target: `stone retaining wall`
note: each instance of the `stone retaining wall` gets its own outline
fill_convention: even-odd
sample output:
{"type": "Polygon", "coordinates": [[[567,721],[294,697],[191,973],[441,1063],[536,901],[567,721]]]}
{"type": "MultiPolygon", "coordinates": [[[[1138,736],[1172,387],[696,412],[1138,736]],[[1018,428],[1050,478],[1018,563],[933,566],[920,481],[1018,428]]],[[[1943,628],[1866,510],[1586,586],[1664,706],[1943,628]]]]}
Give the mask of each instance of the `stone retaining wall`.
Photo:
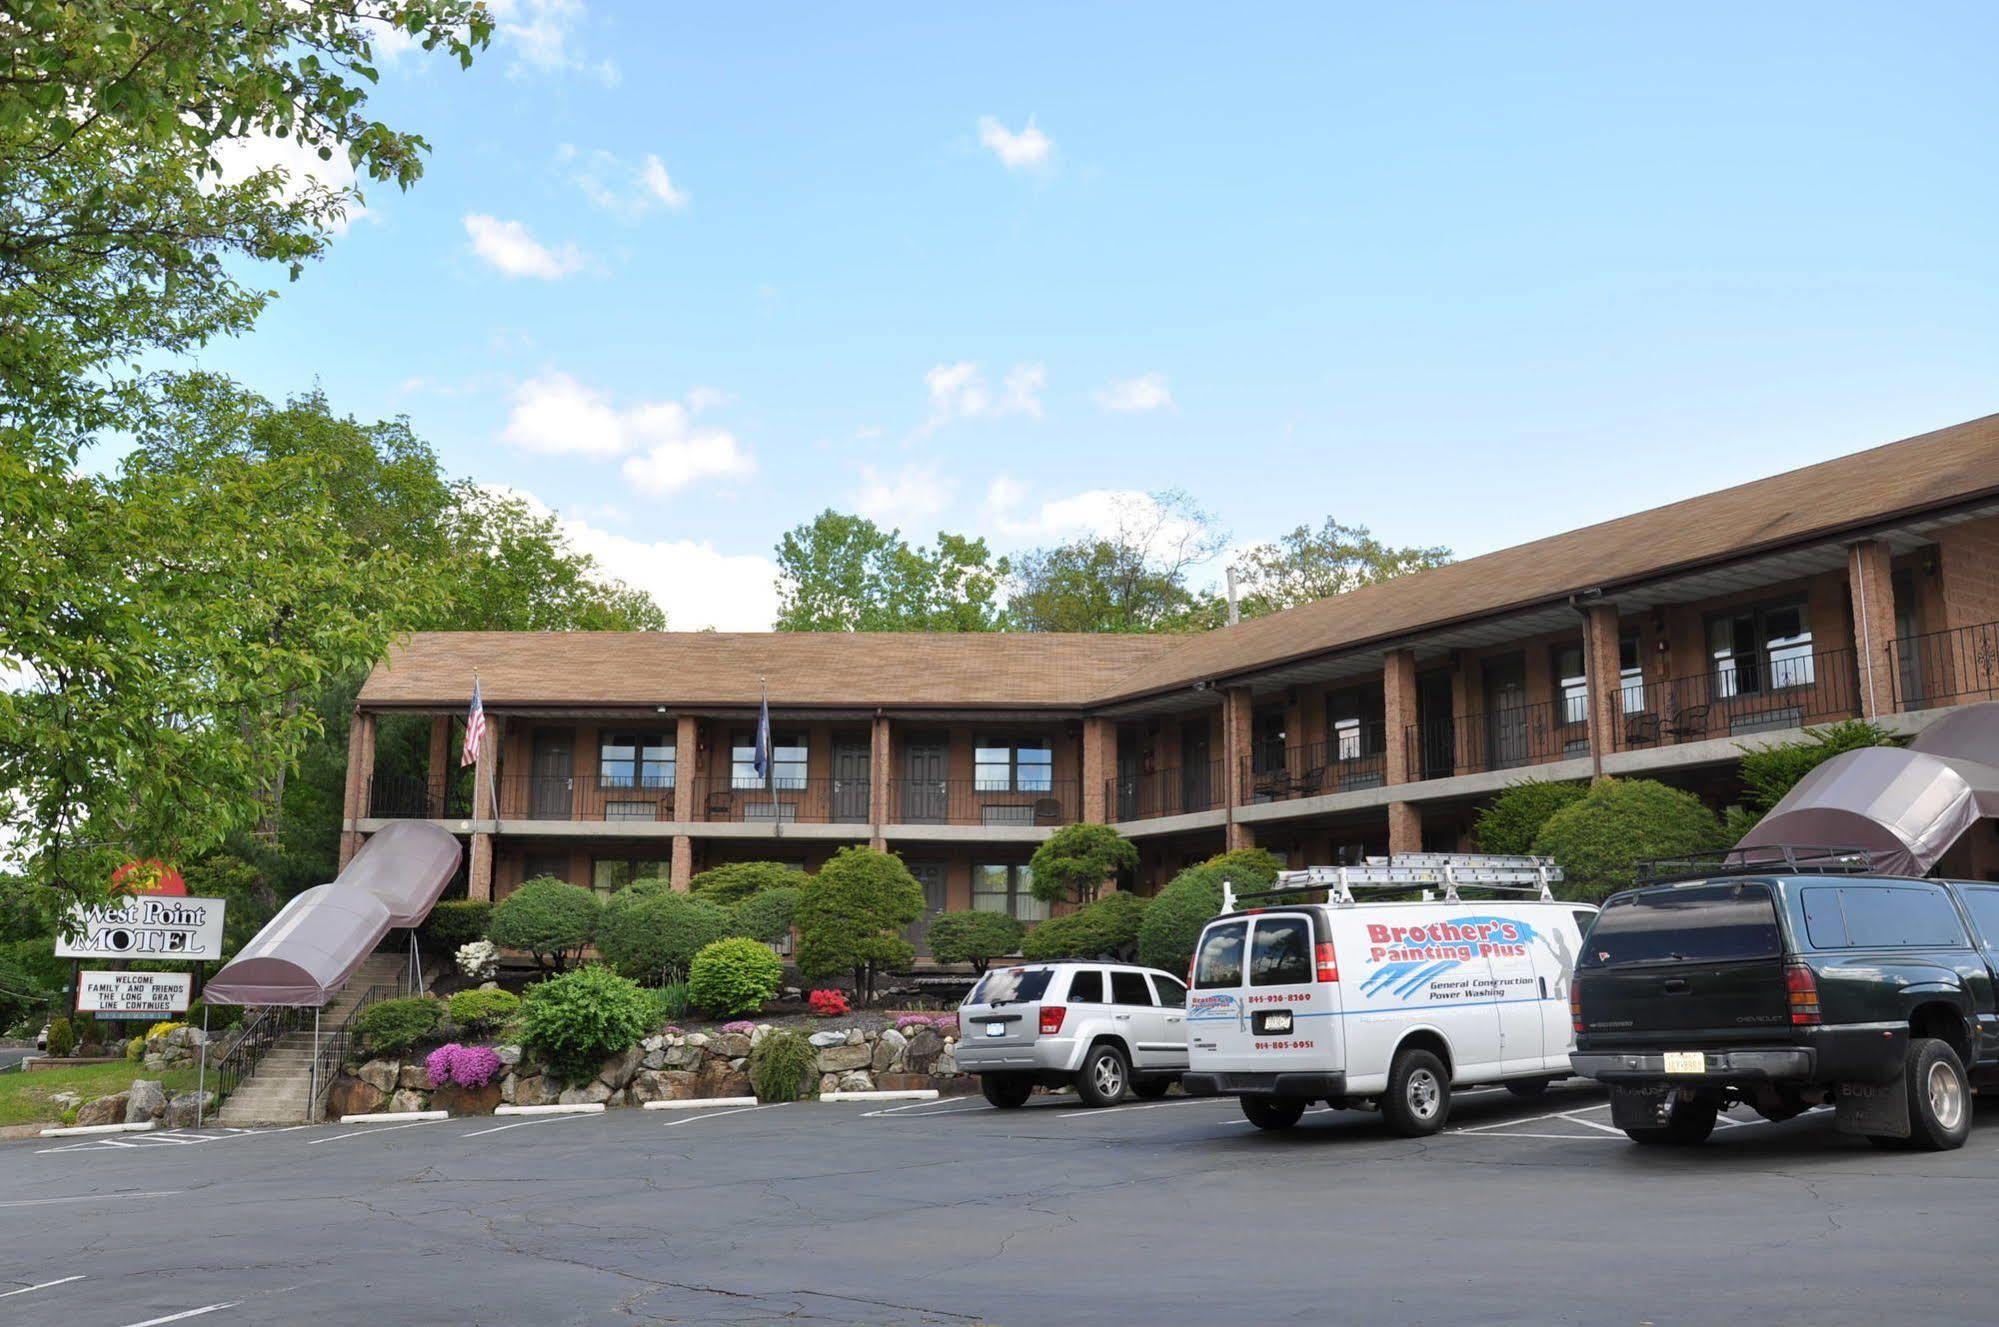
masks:
{"type": "MultiPolygon", "coordinates": [[[[602,1103],[608,1107],[639,1106],[647,1102],[752,1095],[746,1062],[752,1048],[773,1030],[766,1023],[749,1032],[682,1033],[669,1029],[606,1059],[595,1076],[584,1083],[565,1083],[522,1045],[496,1046],[502,1072],[484,1088],[431,1087],[425,1063],[427,1048],[400,1059],[377,1058],[347,1069],[331,1085],[327,1108],[329,1119],[351,1114],[445,1109],[456,1115],[487,1114],[500,1104],[528,1105],[602,1103]]],[[[935,1089],[945,1093],[968,1089],[972,1081],[956,1069],[956,1035],[921,1026],[907,1031],[828,1028],[809,1035],[817,1053],[821,1092],[935,1089]]]]}

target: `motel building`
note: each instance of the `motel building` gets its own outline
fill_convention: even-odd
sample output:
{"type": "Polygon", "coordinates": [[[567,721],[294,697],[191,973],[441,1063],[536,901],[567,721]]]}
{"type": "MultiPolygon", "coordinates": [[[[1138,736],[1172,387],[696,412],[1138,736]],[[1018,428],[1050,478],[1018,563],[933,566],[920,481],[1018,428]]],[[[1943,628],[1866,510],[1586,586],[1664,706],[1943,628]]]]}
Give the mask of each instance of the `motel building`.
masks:
{"type": "MultiPolygon", "coordinates": [[[[664,876],[681,889],[698,870],[755,858],[813,869],[842,844],[897,851],[923,885],[930,910],[1002,909],[1030,922],[1046,914],[1029,892],[1028,858],[1053,828],[1077,820],[1109,822],[1140,846],[1141,866],[1125,887],[1152,894],[1180,868],[1231,847],[1261,845],[1302,866],[1385,852],[1466,849],[1477,809],[1517,780],[1644,776],[1686,787],[1719,808],[1739,798],[1736,766],[1744,743],[1798,740],[1802,728],[1860,716],[1912,734],[1954,707],[1999,698],[1999,415],[1196,635],[579,633],[424,633],[401,643],[365,681],[352,725],[342,864],[369,835],[400,819],[429,819],[465,839],[465,891],[496,898],[545,873],[606,895],[639,876],[664,876]],[[458,762],[475,670],[488,716],[479,778],[458,762]],[[768,686],[775,763],[768,786],[751,768],[759,695],[768,686]]],[[[1999,879],[1999,836],[1989,822],[1954,846],[1937,873],[1999,879]]]]}

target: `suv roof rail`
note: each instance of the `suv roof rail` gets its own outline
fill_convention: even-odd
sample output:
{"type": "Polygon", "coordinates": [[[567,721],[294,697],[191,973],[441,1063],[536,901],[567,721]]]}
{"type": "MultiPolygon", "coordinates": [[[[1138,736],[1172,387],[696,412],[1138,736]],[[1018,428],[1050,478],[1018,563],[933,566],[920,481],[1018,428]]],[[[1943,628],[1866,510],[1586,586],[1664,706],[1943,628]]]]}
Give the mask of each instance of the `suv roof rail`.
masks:
{"type": "Polygon", "coordinates": [[[1237,892],[1230,882],[1224,881],[1223,913],[1236,911],[1241,900],[1280,898],[1301,893],[1325,893],[1329,904],[1352,907],[1358,900],[1355,889],[1405,893],[1420,891],[1423,901],[1433,901],[1433,890],[1441,890],[1443,902],[1460,902],[1459,888],[1470,887],[1497,893],[1521,893],[1543,901],[1554,901],[1550,885],[1563,879],[1560,867],[1550,858],[1524,855],[1410,853],[1367,858],[1358,864],[1314,867],[1280,872],[1270,887],[1237,892]]]}
{"type": "Polygon", "coordinates": [[[1635,874],[1637,884],[1649,885],[1726,875],[1785,874],[1876,874],[1870,850],[1856,846],[1772,844],[1716,850],[1638,862],[1635,874]]]}

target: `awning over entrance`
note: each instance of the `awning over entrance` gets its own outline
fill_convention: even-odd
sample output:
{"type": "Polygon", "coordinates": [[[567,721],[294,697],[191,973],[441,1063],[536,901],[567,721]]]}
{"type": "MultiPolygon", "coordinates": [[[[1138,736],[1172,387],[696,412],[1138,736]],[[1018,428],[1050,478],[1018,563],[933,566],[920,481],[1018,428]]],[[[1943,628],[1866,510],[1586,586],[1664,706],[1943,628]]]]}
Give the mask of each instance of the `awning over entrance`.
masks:
{"type": "Polygon", "coordinates": [[[204,987],[203,999],[215,1004],[317,1006],[327,1003],[392,927],[389,910],[374,894],[335,883],[313,887],[298,895],[204,987]]]}
{"type": "Polygon", "coordinates": [[[1875,869],[1896,874],[1923,875],[1980,819],[1999,817],[1999,768],[1985,761],[1999,761],[1999,702],[1971,707],[1940,720],[1909,748],[1873,747],[1842,753],[1809,772],[1743,840],[1740,846],[1813,845],[1864,848],[1871,852],[1875,869]]]}
{"type": "Polygon", "coordinates": [[[421,923],[455,874],[463,852],[455,836],[439,826],[421,821],[398,821],[373,834],[334,881],[335,887],[359,889],[377,896],[389,910],[392,927],[412,927],[421,923]]]}

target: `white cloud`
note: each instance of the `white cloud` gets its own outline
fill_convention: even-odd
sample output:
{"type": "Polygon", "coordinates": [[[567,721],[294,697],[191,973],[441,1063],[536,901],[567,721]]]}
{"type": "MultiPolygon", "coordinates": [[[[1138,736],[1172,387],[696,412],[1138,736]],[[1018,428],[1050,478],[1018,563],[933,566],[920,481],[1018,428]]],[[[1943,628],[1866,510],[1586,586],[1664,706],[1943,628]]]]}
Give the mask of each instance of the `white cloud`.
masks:
{"type": "Polygon", "coordinates": [[[1051,163],[1054,147],[1052,141],[1036,125],[1031,115],[1020,132],[1011,131],[994,116],[981,116],[978,125],[979,142],[994,154],[1008,170],[1040,170],[1051,163]]]}
{"type": "Polygon", "coordinates": [[[220,185],[227,187],[242,183],[261,170],[276,169],[285,176],[279,195],[287,202],[295,202],[317,186],[349,195],[343,215],[330,221],[327,228],[337,235],[368,214],[355,192],[356,174],[344,148],[333,144],[329,158],[322,160],[315,145],[297,143],[294,139],[260,134],[217,141],[213,148],[220,185]]]}
{"type": "Polygon", "coordinates": [[[754,473],[755,463],[732,433],[718,429],[694,429],[693,415],[717,401],[713,389],[696,389],[687,401],[650,401],[620,408],[595,389],[565,373],[549,372],[517,386],[502,437],[511,444],[532,452],[603,459],[627,455],[621,471],[629,482],[646,493],[669,494],[705,480],[745,478],[754,473]]]}
{"type": "MultiPolygon", "coordinates": [[[[770,629],[777,615],[776,564],[764,556],[725,554],[706,541],[684,540],[642,541],[612,532],[570,514],[557,516],[561,530],[576,550],[595,558],[602,572],[648,592],[666,612],[673,630],[765,631],[770,629]]],[[[521,498],[539,512],[550,510],[530,493],[491,485],[495,491],[521,498]]]]}
{"type": "Polygon", "coordinates": [[[661,158],[648,153],[636,167],[612,153],[601,149],[585,153],[567,143],[558,151],[558,161],[573,164],[569,178],[595,206],[633,223],[659,207],[681,211],[690,203],[689,195],[674,183],[661,158]]]}
{"type": "Polygon", "coordinates": [[[1162,508],[1150,494],[1138,490],[1094,489],[1042,501],[1037,508],[1026,509],[1027,487],[1005,475],[995,478],[988,489],[987,502],[991,524],[1005,537],[1024,542],[1061,542],[1083,537],[1112,536],[1121,532],[1144,532],[1154,546],[1166,547],[1191,541],[1200,533],[1192,523],[1162,508]]]}
{"type": "Polygon", "coordinates": [[[932,465],[911,462],[892,474],[884,475],[871,465],[862,465],[859,472],[860,486],[853,500],[857,512],[880,523],[909,529],[929,520],[947,508],[955,493],[956,483],[932,465]]]}
{"type": "Polygon", "coordinates": [[[932,411],[922,431],[927,433],[953,420],[985,418],[1022,413],[1038,419],[1044,414],[1040,395],[1046,384],[1046,368],[1040,363],[1019,363],[1008,371],[998,395],[994,394],[977,362],[964,361],[937,365],[927,372],[924,379],[932,411]]]}
{"type": "Polygon", "coordinates": [[[697,386],[688,390],[684,398],[688,409],[696,414],[730,403],[734,400],[733,395],[721,389],[709,386],[697,386]]]}
{"type": "Polygon", "coordinates": [[[588,14],[583,0],[488,0],[499,42],[516,55],[508,71],[512,75],[531,73],[554,74],[576,72],[591,74],[608,86],[615,86],[621,79],[616,65],[608,59],[593,61],[579,50],[575,39],[588,14]]]}
{"type": "Polygon", "coordinates": [[[1093,396],[1099,407],[1105,411],[1123,413],[1146,412],[1162,408],[1171,409],[1175,406],[1165,374],[1153,372],[1134,379],[1112,381],[1096,391],[1093,396]]]}
{"type": "Polygon", "coordinates": [[[527,277],[544,280],[560,279],[581,269],[584,264],[583,254],[572,243],[553,250],[540,243],[522,222],[502,221],[487,214],[468,214],[462,220],[476,255],[510,278],[527,277]]]}

